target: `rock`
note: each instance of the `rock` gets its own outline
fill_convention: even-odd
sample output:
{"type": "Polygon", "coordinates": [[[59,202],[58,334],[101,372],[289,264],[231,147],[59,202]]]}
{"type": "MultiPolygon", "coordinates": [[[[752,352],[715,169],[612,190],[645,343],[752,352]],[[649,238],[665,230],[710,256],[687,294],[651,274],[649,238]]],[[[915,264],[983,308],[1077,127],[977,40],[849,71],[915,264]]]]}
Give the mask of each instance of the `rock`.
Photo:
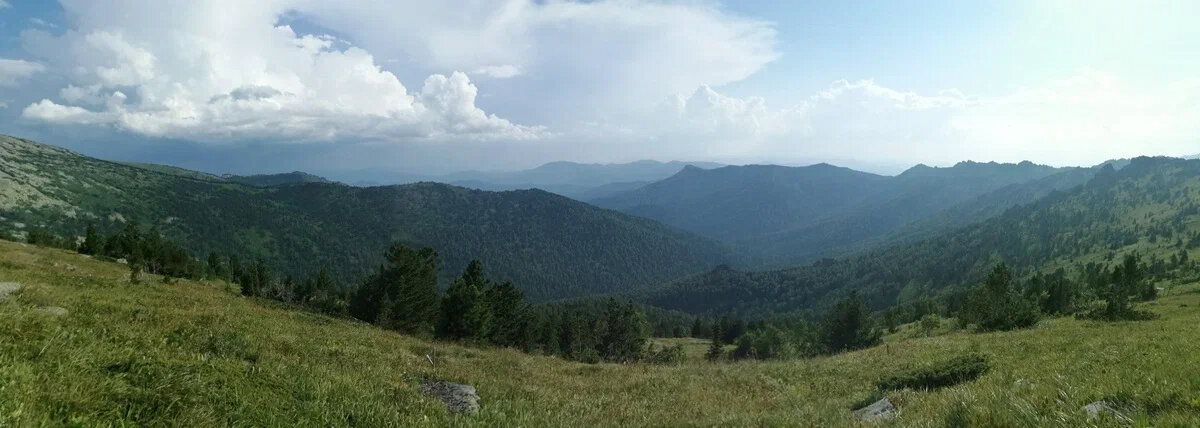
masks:
{"type": "Polygon", "coordinates": [[[0,301],[4,300],[10,295],[18,291],[22,288],[21,284],[13,282],[0,282],[0,301]]]}
{"type": "Polygon", "coordinates": [[[1111,415],[1115,419],[1126,423],[1130,423],[1133,421],[1124,415],[1109,403],[1104,401],[1097,401],[1084,406],[1082,410],[1088,415],[1088,420],[1097,418],[1106,413],[1111,415]]]}
{"type": "Polygon", "coordinates": [[[445,381],[427,381],[422,383],[420,388],[423,393],[434,397],[445,403],[449,412],[453,414],[464,413],[474,413],[478,411],[480,407],[478,403],[479,397],[476,393],[476,389],[470,385],[458,384],[445,381]]]}
{"type": "Polygon", "coordinates": [[[852,412],[852,416],[859,420],[869,422],[889,418],[894,416],[897,409],[886,397],[876,402],[867,406],[852,412]]]}
{"type": "Polygon", "coordinates": [[[69,312],[66,308],[55,306],[46,306],[40,307],[36,311],[56,317],[66,316],[69,312]]]}

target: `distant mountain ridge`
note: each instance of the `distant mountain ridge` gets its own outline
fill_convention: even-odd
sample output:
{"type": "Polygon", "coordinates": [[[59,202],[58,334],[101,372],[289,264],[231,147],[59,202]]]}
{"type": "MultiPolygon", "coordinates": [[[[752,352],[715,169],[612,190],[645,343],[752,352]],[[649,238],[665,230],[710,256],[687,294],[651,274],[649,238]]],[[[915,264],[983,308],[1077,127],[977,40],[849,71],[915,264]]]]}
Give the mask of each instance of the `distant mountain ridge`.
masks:
{"type": "MultiPolygon", "coordinates": [[[[363,188],[316,181],[268,187],[250,186],[187,170],[138,167],[81,156],[64,149],[0,135],[0,233],[17,240],[35,226],[66,236],[80,236],[89,223],[95,223],[103,233],[113,233],[133,221],[158,229],[202,258],[210,251],[240,255],[245,262],[262,257],[282,275],[311,276],[318,268],[327,267],[345,281],[354,281],[380,264],[384,249],[396,240],[414,246],[431,246],[441,254],[443,280],[458,275],[471,259],[480,259],[494,280],[511,280],[535,301],[634,290],[678,278],[728,261],[729,253],[724,245],[650,220],[599,208],[540,190],[489,192],[435,183],[363,188]]],[[[289,179],[312,177],[285,175],[289,179]]]]}
{"type": "MultiPolygon", "coordinates": [[[[930,237],[901,241],[851,256],[805,266],[766,271],[747,271],[723,267],[670,284],[640,297],[643,301],[662,308],[701,314],[741,313],[748,314],[812,313],[854,290],[876,309],[953,292],[975,283],[997,262],[1005,262],[1019,274],[1065,268],[1074,276],[1089,263],[1110,263],[1124,253],[1138,252],[1150,267],[1196,258],[1200,248],[1200,160],[1140,157],[1118,171],[1110,162],[1094,168],[1075,168],[1041,179],[1037,185],[1029,183],[998,190],[984,197],[1010,196],[1022,201],[985,220],[930,237]],[[1184,259],[1176,256],[1182,252],[1191,254],[1184,259]]],[[[999,210],[1000,200],[983,209],[999,210]]],[[[975,208],[988,205],[974,202],[975,208]]]]}
{"type": "Polygon", "coordinates": [[[149,163],[129,162],[117,162],[117,163],[166,174],[201,180],[224,182],[234,182],[259,187],[267,187],[314,182],[327,183],[332,183],[332,181],[316,175],[300,171],[295,171],[287,173],[246,175],[224,174],[219,175],[185,169],[173,166],[149,163]]]}
{"type": "Polygon", "coordinates": [[[662,162],[650,160],[643,160],[626,163],[592,164],[561,161],[548,163],[531,169],[515,171],[467,171],[438,175],[426,175],[363,171],[355,173],[343,173],[344,181],[361,185],[402,184],[421,182],[438,182],[482,190],[499,191],[537,188],[581,200],[607,196],[616,191],[627,190],[634,184],[657,181],[675,174],[687,166],[697,166],[701,168],[716,168],[724,165],[710,162],[688,162],[678,161],[662,162]]]}
{"type": "Polygon", "coordinates": [[[595,205],[650,218],[739,246],[751,266],[786,266],[841,252],[887,236],[918,220],[1003,187],[1048,177],[1065,170],[1026,162],[1017,164],[981,163],[967,161],[944,169],[919,165],[893,177],[871,174],[822,163],[804,167],[765,165],[729,166],[709,170],[686,168],[674,176],[640,188],[592,201],[595,205]]]}

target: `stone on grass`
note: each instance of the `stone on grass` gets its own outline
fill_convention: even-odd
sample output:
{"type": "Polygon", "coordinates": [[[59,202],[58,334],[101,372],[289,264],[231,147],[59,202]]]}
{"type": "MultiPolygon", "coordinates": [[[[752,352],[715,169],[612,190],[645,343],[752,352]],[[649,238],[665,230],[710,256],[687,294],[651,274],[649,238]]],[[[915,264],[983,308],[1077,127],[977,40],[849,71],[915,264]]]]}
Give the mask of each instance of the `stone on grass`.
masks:
{"type": "Polygon", "coordinates": [[[66,308],[55,306],[45,306],[37,308],[39,312],[56,317],[66,316],[69,312],[66,308]]]}
{"type": "Polygon", "coordinates": [[[0,282],[0,301],[4,300],[11,294],[18,291],[22,288],[21,284],[13,282],[0,282]]]}
{"type": "Polygon", "coordinates": [[[869,422],[889,418],[895,415],[896,408],[886,397],[867,406],[852,412],[852,416],[859,420],[869,422]]]}
{"type": "Polygon", "coordinates": [[[1126,423],[1130,423],[1133,421],[1125,416],[1112,405],[1110,403],[1103,401],[1096,401],[1083,407],[1083,411],[1088,415],[1088,419],[1094,419],[1099,417],[1104,414],[1109,414],[1115,419],[1126,423]]]}
{"type": "Polygon", "coordinates": [[[425,394],[435,397],[446,404],[448,410],[451,414],[466,413],[474,413],[478,411],[480,407],[478,402],[479,398],[474,387],[470,385],[459,384],[445,381],[424,381],[421,386],[421,391],[425,394]]]}

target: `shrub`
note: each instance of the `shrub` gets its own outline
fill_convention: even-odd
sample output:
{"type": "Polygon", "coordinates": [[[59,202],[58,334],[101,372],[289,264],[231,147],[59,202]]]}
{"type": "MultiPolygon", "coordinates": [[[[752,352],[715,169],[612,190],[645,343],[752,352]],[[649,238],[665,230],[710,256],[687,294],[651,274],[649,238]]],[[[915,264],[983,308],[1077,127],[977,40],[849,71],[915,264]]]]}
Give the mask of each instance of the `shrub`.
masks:
{"type": "Polygon", "coordinates": [[[647,351],[645,361],[651,364],[670,365],[674,365],[682,363],[684,359],[684,351],[680,344],[675,346],[664,346],[659,349],[651,349],[647,351]]]}
{"type": "Polygon", "coordinates": [[[1034,303],[1020,294],[1013,285],[1012,273],[1004,263],[999,263],[989,275],[983,285],[973,290],[969,298],[968,310],[964,317],[966,322],[977,325],[981,331],[1003,331],[1030,327],[1036,324],[1040,316],[1038,309],[1034,303]]]}
{"type": "Polygon", "coordinates": [[[925,337],[929,337],[933,331],[941,326],[941,318],[936,314],[930,313],[921,318],[919,325],[925,337]]]}
{"type": "Polygon", "coordinates": [[[877,383],[877,387],[882,391],[905,389],[934,389],[958,384],[976,379],[988,371],[990,367],[983,356],[976,354],[969,354],[897,375],[890,376],[880,379],[877,383]]]}

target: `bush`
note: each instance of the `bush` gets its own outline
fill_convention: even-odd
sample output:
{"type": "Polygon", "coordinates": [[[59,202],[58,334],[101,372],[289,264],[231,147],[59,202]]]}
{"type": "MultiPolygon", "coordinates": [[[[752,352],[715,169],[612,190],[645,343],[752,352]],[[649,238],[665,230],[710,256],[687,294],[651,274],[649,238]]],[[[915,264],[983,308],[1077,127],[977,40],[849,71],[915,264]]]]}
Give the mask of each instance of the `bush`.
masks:
{"type": "Polygon", "coordinates": [[[1012,273],[1003,262],[994,267],[983,285],[973,290],[969,298],[968,309],[964,321],[977,325],[981,331],[1004,331],[1031,327],[1036,324],[1040,316],[1037,306],[1031,301],[1020,294],[1013,285],[1012,273]]]}
{"type": "Polygon", "coordinates": [[[659,349],[654,349],[653,346],[647,351],[646,355],[645,362],[652,364],[669,365],[676,365],[682,363],[684,359],[684,350],[680,344],[675,346],[664,346],[659,349]]]}
{"type": "Polygon", "coordinates": [[[930,313],[921,318],[919,325],[924,336],[929,337],[933,331],[939,328],[942,324],[941,319],[937,314],[930,313]]]}
{"type": "Polygon", "coordinates": [[[927,390],[950,386],[976,379],[988,371],[990,367],[983,356],[976,354],[970,354],[942,362],[912,370],[906,373],[890,376],[880,379],[877,383],[877,387],[882,391],[906,389],[918,389],[927,390]]]}

